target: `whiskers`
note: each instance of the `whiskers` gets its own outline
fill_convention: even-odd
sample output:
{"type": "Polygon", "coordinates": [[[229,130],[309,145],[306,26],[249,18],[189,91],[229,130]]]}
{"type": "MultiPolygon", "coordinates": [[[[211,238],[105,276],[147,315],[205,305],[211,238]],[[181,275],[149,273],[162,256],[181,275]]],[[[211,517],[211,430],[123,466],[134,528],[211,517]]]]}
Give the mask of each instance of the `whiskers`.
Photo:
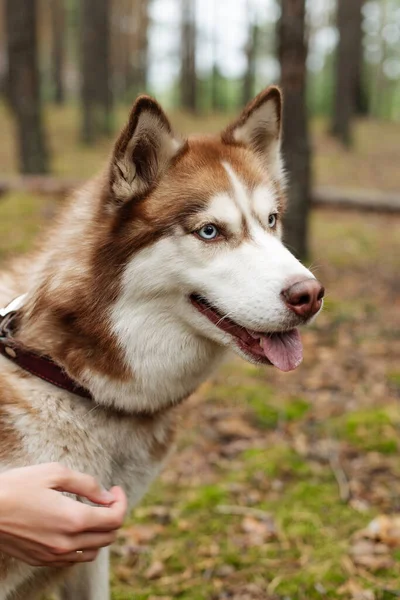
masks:
{"type": "Polygon", "coordinates": [[[227,329],[228,327],[233,328],[238,325],[232,322],[231,315],[232,315],[232,311],[230,311],[224,315],[222,315],[220,319],[215,323],[216,326],[220,326],[220,324],[224,322],[224,325],[227,329]],[[226,320],[229,319],[229,320],[227,323],[226,320]]]}

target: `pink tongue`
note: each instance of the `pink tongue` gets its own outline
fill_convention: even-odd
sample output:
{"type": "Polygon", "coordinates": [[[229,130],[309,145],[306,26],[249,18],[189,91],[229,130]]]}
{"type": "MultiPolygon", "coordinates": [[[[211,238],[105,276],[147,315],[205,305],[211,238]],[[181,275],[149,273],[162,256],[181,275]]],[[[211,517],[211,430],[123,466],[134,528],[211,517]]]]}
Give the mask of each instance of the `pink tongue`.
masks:
{"type": "Polygon", "coordinates": [[[279,369],[286,372],[295,369],[301,363],[303,356],[303,350],[300,335],[297,328],[287,332],[270,334],[261,337],[261,342],[262,348],[267,359],[275,366],[279,369]]]}

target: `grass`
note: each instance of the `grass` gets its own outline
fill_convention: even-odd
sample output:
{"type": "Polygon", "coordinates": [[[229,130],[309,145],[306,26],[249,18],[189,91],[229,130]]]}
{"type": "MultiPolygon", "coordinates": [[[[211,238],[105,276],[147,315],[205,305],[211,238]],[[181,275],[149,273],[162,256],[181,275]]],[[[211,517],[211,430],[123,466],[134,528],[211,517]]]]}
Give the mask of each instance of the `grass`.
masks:
{"type": "Polygon", "coordinates": [[[29,250],[32,246],[49,214],[54,211],[54,202],[37,195],[20,192],[16,192],[7,195],[0,199],[0,259],[10,256],[23,253],[29,250]]]}
{"type": "MultiPolygon", "coordinates": [[[[141,506],[130,516],[112,557],[112,600],[225,600],[251,600],[390,599],[400,588],[400,550],[395,548],[387,550],[393,562],[386,570],[360,568],[351,557],[352,537],[380,513],[390,514],[400,510],[399,418],[398,403],[400,384],[397,355],[398,309],[395,302],[400,259],[398,217],[322,210],[314,211],[311,220],[312,267],[328,290],[323,314],[303,334],[305,362],[296,372],[284,375],[270,368],[258,368],[233,358],[183,406],[183,419],[177,451],[141,506]],[[350,488],[350,498],[343,501],[332,459],[336,457],[350,488]],[[353,586],[365,593],[356,597],[353,586]]],[[[316,148],[322,145],[315,164],[318,183],[368,185],[392,190],[391,151],[398,126],[358,123],[355,151],[350,155],[325,138],[323,122],[313,124],[316,148]],[[376,155],[376,167],[370,172],[368,158],[376,155]],[[389,154],[389,170],[382,175],[389,154]]],[[[0,198],[0,259],[26,252],[54,209],[51,200],[30,194],[14,193],[0,198]]],[[[78,117],[73,106],[49,114],[50,141],[55,153],[53,166],[56,173],[80,178],[93,173],[110,150],[106,139],[94,150],[76,145],[76,130],[69,125],[78,117]]],[[[11,130],[4,111],[0,108],[0,128],[4,134],[1,157],[4,173],[13,173],[11,130]]],[[[198,127],[217,130],[224,119],[218,116],[198,127]]],[[[192,130],[193,120],[181,115],[179,125],[192,130]]],[[[123,122],[123,110],[117,120],[123,122]]]]}

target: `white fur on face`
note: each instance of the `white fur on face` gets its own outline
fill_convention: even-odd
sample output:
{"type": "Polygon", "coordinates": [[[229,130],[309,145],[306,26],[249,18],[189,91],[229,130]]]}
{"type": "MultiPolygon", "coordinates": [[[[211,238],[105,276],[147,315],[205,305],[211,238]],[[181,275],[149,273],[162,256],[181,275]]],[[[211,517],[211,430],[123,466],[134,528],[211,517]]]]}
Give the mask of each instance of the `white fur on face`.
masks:
{"type": "Polygon", "coordinates": [[[240,234],[242,229],[242,213],[237,204],[233,201],[231,196],[227,193],[223,194],[220,194],[214,197],[211,201],[208,209],[205,214],[205,220],[209,220],[211,222],[223,223],[227,225],[227,229],[234,234],[240,234]]]}
{"type": "MultiPolygon", "coordinates": [[[[241,325],[258,331],[269,332],[285,330],[297,325],[296,317],[288,310],[281,298],[281,294],[288,282],[313,276],[284,246],[280,239],[280,228],[274,231],[268,227],[268,219],[271,214],[278,212],[277,202],[273,189],[266,185],[258,187],[252,192],[248,191],[238,175],[229,164],[223,163],[232,183],[230,195],[232,204],[241,209],[241,219],[245,220],[249,236],[236,247],[228,250],[222,246],[220,251],[214,243],[212,253],[201,247],[202,242],[195,239],[183,239],[187,250],[181,254],[189,261],[191,255],[201,253],[204,261],[194,260],[183,269],[188,281],[189,292],[199,293],[212,303],[219,311],[241,325]]],[[[226,210],[224,222],[232,229],[231,211],[226,210]]],[[[224,332],[217,332],[220,337],[224,332]]]]}
{"type": "Polygon", "coordinates": [[[314,276],[281,243],[279,229],[273,231],[268,228],[268,216],[278,211],[274,191],[266,184],[250,192],[230,165],[225,164],[231,183],[231,189],[213,198],[200,218],[207,222],[223,222],[229,232],[240,233],[245,221],[249,235],[233,247],[227,242],[207,243],[178,229],[175,234],[165,237],[137,254],[128,265],[123,278],[122,293],[112,311],[111,321],[135,378],[134,388],[135,402],[154,407],[165,401],[188,395],[207,377],[224,347],[232,344],[231,337],[211,323],[192,306],[188,299],[191,293],[201,294],[227,316],[242,326],[264,332],[281,331],[298,325],[297,317],[285,306],[280,294],[289,281],[314,276]]]}

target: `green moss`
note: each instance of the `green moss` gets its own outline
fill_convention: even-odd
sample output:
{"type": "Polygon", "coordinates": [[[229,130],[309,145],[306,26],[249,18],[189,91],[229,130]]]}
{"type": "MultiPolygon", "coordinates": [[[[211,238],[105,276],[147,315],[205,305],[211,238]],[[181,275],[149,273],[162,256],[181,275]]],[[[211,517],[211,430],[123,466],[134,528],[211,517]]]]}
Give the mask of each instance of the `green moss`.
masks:
{"type": "Polygon", "coordinates": [[[198,511],[204,509],[211,509],[222,503],[226,503],[228,497],[226,492],[222,489],[220,485],[205,485],[197,489],[195,494],[193,494],[193,498],[188,501],[184,507],[184,512],[188,513],[194,511],[198,511]]]}
{"type": "Polygon", "coordinates": [[[400,371],[392,371],[388,373],[387,377],[390,384],[394,387],[400,390],[400,371]]]}
{"type": "Polygon", "coordinates": [[[46,212],[51,204],[51,201],[43,197],[21,192],[13,192],[0,197],[0,259],[10,255],[24,253],[30,249],[36,237],[42,228],[46,220],[46,212]]]}
{"type": "Polygon", "coordinates": [[[336,421],[336,430],[338,434],[346,439],[352,444],[365,451],[376,451],[385,454],[392,454],[398,452],[398,434],[396,429],[398,418],[395,411],[392,412],[387,409],[368,409],[370,410],[357,411],[342,417],[336,421]]]}
{"type": "Polygon", "coordinates": [[[268,477],[274,478],[281,477],[301,477],[311,475],[310,467],[306,460],[285,444],[276,444],[267,450],[253,449],[246,450],[243,454],[246,464],[246,473],[250,475],[256,471],[264,472],[268,477]]]}
{"type": "Polygon", "coordinates": [[[297,421],[302,419],[309,412],[310,408],[310,403],[306,400],[302,398],[298,397],[291,397],[284,403],[283,408],[283,412],[284,418],[288,421],[297,421]]]}

